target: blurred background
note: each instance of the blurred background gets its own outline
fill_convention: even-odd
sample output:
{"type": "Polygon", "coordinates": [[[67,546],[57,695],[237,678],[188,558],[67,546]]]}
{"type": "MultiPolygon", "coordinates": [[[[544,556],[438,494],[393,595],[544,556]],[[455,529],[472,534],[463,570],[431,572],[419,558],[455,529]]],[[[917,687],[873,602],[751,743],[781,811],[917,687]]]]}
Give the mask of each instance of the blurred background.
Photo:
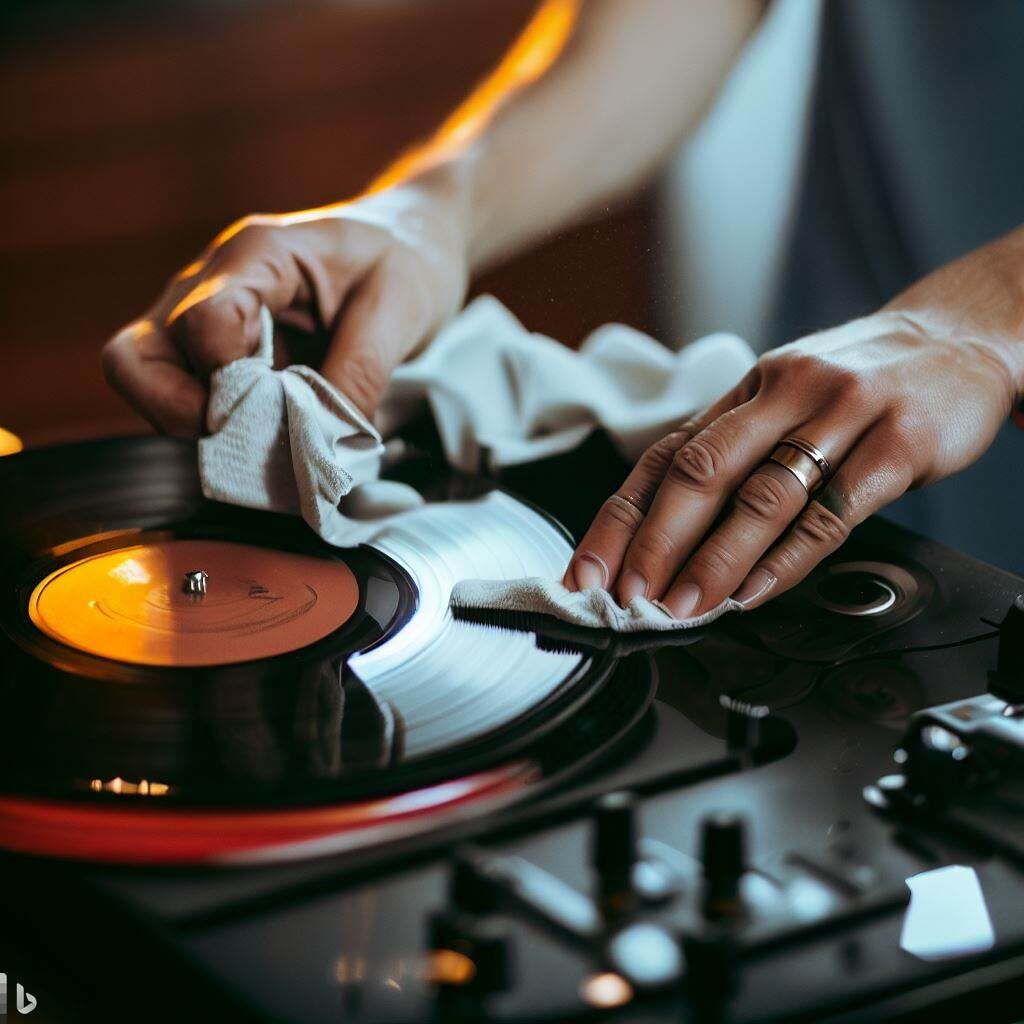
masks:
{"type": "MultiPolygon", "coordinates": [[[[109,335],[148,306],[174,271],[192,259],[221,227],[250,211],[283,211],[330,202],[357,192],[403,148],[427,135],[496,61],[534,11],[537,0],[169,0],[165,2],[6,0],[2,7],[0,233],[0,423],[33,445],[149,429],[104,385],[97,352],[109,335]]],[[[496,294],[530,327],[572,344],[605,321],[623,321],[676,344],[712,329],[733,328],[756,342],[796,172],[819,0],[787,0],[776,5],[726,89],[720,107],[662,180],[585,227],[553,238],[538,250],[477,282],[473,289],[496,294]]]]}

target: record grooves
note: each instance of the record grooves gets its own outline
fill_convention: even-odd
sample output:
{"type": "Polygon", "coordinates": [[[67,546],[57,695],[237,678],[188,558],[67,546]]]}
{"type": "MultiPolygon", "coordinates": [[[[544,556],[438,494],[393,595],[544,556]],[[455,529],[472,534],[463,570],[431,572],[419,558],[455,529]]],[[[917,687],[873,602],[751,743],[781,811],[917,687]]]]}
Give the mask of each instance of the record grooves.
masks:
{"type": "Polygon", "coordinates": [[[197,496],[192,446],[165,439],[144,439],[25,453],[0,462],[0,484],[9,494],[36,495],[28,505],[8,504],[0,520],[8,551],[0,649],[0,845],[31,852],[136,863],[220,862],[379,841],[395,830],[424,828],[549,788],[618,743],[651,700],[651,680],[636,682],[624,700],[607,696],[616,658],[604,651],[546,649],[535,635],[453,620],[446,604],[453,581],[464,576],[503,577],[560,573],[570,549],[559,527],[541,513],[498,490],[460,501],[430,503],[384,526],[365,546],[340,550],[321,542],[298,519],[207,503],[197,496]]]}

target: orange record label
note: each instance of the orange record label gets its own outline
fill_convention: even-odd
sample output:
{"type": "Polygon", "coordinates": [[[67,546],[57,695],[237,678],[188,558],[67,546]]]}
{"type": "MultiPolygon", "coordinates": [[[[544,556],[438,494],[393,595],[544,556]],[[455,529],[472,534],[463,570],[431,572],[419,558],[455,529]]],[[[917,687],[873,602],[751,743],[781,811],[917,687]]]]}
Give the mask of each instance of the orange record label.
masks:
{"type": "Polygon", "coordinates": [[[90,654],[129,663],[162,666],[213,666],[264,658],[286,653],[316,642],[346,623],[358,605],[358,583],[350,568],[342,562],[239,543],[210,540],[169,539],[98,554],[62,567],[38,583],[30,597],[29,612],[32,622],[51,638],[90,654]]]}

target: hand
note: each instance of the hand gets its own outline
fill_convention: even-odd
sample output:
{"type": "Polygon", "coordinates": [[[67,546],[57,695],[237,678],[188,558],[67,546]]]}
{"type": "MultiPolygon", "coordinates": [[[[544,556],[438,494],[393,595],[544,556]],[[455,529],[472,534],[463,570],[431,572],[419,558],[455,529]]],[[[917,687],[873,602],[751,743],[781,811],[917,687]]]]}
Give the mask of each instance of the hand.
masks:
{"type": "Polygon", "coordinates": [[[403,185],[344,204],[291,214],[248,216],[223,232],[198,259],[173,278],[159,300],[144,316],[125,327],[103,349],[103,367],[109,382],[161,432],[197,437],[203,430],[209,375],[219,367],[255,351],[259,338],[259,309],[264,303],[299,346],[278,353],[278,362],[321,362],[320,371],[369,416],[373,415],[394,368],[458,309],[465,294],[468,272],[460,219],[455,198],[412,185],[403,185]]]}
{"type": "Polygon", "coordinates": [[[707,612],[732,594],[747,610],[795,585],[846,539],[850,529],[909,488],[934,482],[967,466],[988,448],[1024,387],[1024,240],[1018,232],[924,279],[877,314],[790,344],[764,356],[744,380],[710,409],[652,446],[597,516],[575,552],[564,581],[571,590],[603,585],[624,604],[638,594],[661,602],[678,618],[707,612]],[[809,439],[828,459],[835,474],[811,497],[793,473],[767,459],[788,434],[809,439]]]}

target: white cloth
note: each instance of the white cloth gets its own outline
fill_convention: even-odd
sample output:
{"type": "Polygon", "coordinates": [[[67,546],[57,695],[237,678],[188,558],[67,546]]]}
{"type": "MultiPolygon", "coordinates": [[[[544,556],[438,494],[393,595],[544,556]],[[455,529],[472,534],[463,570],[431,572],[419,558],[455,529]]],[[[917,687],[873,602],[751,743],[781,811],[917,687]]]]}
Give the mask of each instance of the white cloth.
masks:
{"type": "MultiPolygon", "coordinates": [[[[448,461],[468,473],[479,468],[483,452],[494,469],[570,451],[601,426],[630,461],[696,409],[709,404],[737,382],[755,361],[751,349],[735,335],[714,334],[673,353],[639,331],[620,325],[606,325],[590,335],[577,353],[546,337],[528,332],[496,298],[480,297],[442,329],[423,353],[396,371],[380,412],[381,432],[341,393],[309,366],[273,370],[272,318],[264,308],[259,351],[213,373],[207,423],[209,435],[199,442],[199,467],[204,494],[213,500],[299,515],[330,544],[356,544],[370,537],[387,517],[422,504],[422,498],[407,485],[378,480],[385,437],[427,405],[433,414],[448,461]]],[[[459,584],[457,592],[462,603],[543,612],[580,625],[630,632],[697,626],[730,609],[725,605],[685,624],[642,598],[621,610],[604,590],[573,594],[551,581],[483,581],[459,584]]]]}
{"type": "Polygon", "coordinates": [[[385,437],[425,403],[431,408],[449,462],[468,473],[477,470],[484,450],[492,468],[522,464],[574,449],[597,427],[603,427],[626,459],[633,462],[648,445],[667,433],[688,414],[711,403],[736,383],[756,360],[750,347],[734,334],[710,334],[675,353],[637,330],[618,324],[605,325],[590,334],[577,352],[543,335],[528,332],[509,310],[491,296],[480,296],[448,324],[418,358],[398,368],[382,410],[381,421],[385,437]]]}
{"type": "Polygon", "coordinates": [[[413,488],[387,481],[376,481],[384,448],[380,433],[344,395],[310,367],[296,365],[281,371],[273,371],[273,320],[265,306],[261,311],[261,338],[257,354],[220,368],[212,376],[207,421],[209,435],[199,441],[199,468],[203,491],[208,498],[232,504],[301,515],[320,536],[332,543],[358,543],[371,526],[365,521],[423,504],[413,488]],[[343,513],[338,505],[355,487],[375,480],[372,496],[355,494],[343,513]]]}
{"type": "Polygon", "coordinates": [[[621,633],[631,633],[695,628],[710,623],[728,611],[740,609],[739,605],[730,598],[703,614],[683,620],[675,618],[662,604],[640,597],[633,598],[625,608],[619,606],[607,591],[597,588],[574,592],[567,589],[559,582],[537,577],[513,581],[495,580],[467,580],[458,582],[452,590],[451,602],[454,606],[489,609],[508,612],[547,615],[585,628],[606,629],[621,633]]]}

